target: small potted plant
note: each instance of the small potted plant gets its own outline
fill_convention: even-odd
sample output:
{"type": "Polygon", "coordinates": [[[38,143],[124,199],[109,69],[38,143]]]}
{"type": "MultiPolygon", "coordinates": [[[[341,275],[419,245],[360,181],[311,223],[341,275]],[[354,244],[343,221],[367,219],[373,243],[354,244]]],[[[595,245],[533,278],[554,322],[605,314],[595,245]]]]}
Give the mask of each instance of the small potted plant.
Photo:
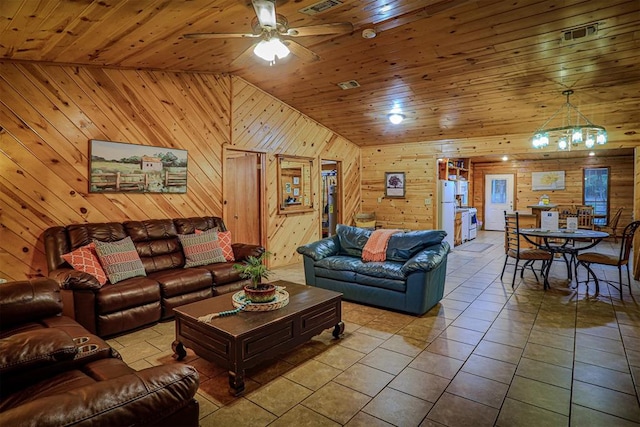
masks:
{"type": "Polygon", "coordinates": [[[249,256],[243,264],[234,264],[233,268],[240,272],[240,277],[251,280],[251,284],[244,286],[245,297],[253,303],[264,303],[273,301],[276,297],[276,287],[269,283],[261,283],[262,278],[267,279],[272,273],[263,262],[271,253],[264,251],[259,257],[249,256]]]}

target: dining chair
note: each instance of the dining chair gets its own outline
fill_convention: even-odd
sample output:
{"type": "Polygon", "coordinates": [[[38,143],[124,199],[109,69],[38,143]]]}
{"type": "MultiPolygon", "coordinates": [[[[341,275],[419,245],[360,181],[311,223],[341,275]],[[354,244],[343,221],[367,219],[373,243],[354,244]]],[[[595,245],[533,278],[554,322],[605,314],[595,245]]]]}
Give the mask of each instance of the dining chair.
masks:
{"type": "MultiPolygon", "coordinates": [[[[596,264],[614,266],[618,267],[618,287],[611,280],[601,279],[601,280],[608,283],[620,291],[620,297],[622,300],[622,266],[626,266],[629,290],[631,294],[631,279],[629,269],[629,261],[634,235],[640,225],[640,221],[636,221],[627,225],[622,233],[620,249],[618,255],[611,255],[594,252],[586,252],[577,255],[577,266],[582,266],[587,269],[587,279],[584,283],[588,284],[592,276],[596,286],[596,294],[599,294],[599,283],[598,278],[590,266],[596,264]]],[[[577,267],[576,268],[576,282],[580,283],[577,278],[577,267]]]]}
{"type": "Polygon", "coordinates": [[[594,210],[593,206],[587,205],[580,205],[582,206],[577,206],[575,212],[578,219],[578,229],[589,229],[593,230],[594,226],[593,220],[594,218],[594,210]]]}
{"type": "Polygon", "coordinates": [[[572,205],[559,205],[555,208],[558,212],[559,224],[560,229],[566,227],[566,221],[567,217],[575,216],[575,207],[572,205]]]}
{"type": "Polygon", "coordinates": [[[616,232],[617,226],[621,216],[624,207],[620,207],[616,212],[609,220],[606,225],[600,225],[594,224],[594,228],[598,231],[609,230],[611,235],[614,237],[614,242],[617,243],[617,236],[616,232]]]}
{"type": "Polygon", "coordinates": [[[537,281],[539,281],[534,266],[535,261],[542,261],[542,266],[540,272],[545,279],[545,288],[546,286],[546,277],[544,269],[549,267],[552,257],[550,252],[539,249],[525,249],[521,248],[521,237],[519,231],[519,217],[518,213],[510,214],[504,211],[505,223],[505,259],[501,275],[501,281],[507,265],[515,265],[514,266],[514,272],[512,282],[512,289],[515,284],[515,279],[518,269],[520,269],[520,276],[522,279],[524,271],[527,267],[531,269],[537,281]],[[520,267],[518,265],[521,260],[526,262],[520,267]],[[510,258],[516,261],[511,264],[508,263],[510,258]]]}

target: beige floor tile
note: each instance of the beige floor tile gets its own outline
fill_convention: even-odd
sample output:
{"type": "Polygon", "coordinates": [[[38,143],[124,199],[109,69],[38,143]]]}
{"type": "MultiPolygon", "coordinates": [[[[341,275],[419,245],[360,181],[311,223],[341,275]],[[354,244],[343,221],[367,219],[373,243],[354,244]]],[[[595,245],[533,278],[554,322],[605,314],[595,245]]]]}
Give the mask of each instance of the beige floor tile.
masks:
{"type": "Polygon", "coordinates": [[[472,354],[464,364],[461,370],[470,373],[486,378],[501,382],[509,385],[516,370],[517,365],[486,357],[472,354]]]}
{"type": "Polygon", "coordinates": [[[156,355],[160,354],[162,352],[157,348],[150,345],[144,341],[138,341],[131,345],[122,348],[118,350],[123,359],[126,363],[130,363],[156,355]]]}
{"type": "Polygon", "coordinates": [[[345,424],[372,399],[368,396],[349,388],[333,382],[330,382],[314,393],[302,402],[303,405],[341,424],[345,424]]]}
{"type": "Polygon", "coordinates": [[[393,336],[380,345],[380,347],[389,350],[412,357],[412,358],[416,356],[427,347],[428,343],[425,341],[418,340],[400,335],[393,335],[393,336]]]}
{"type": "Polygon", "coordinates": [[[352,333],[345,333],[345,336],[341,339],[339,343],[340,345],[362,353],[368,353],[372,351],[377,347],[384,342],[385,339],[379,338],[369,335],[357,331],[352,333]]]}
{"type": "Polygon", "coordinates": [[[442,338],[438,337],[431,343],[427,347],[427,351],[458,359],[465,361],[474,349],[474,345],[467,344],[449,339],[442,338]]]}
{"type": "Polygon", "coordinates": [[[302,405],[297,405],[268,426],[271,427],[288,427],[292,426],[301,427],[337,427],[342,425],[302,405]]]}
{"type": "Polygon", "coordinates": [[[283,360],[272,360],[263,363],[246,371],[246,376],[260,384],[265,384],[292,370],[295,366],[283,360]]]}
{"type": "Polygon", "coordinates": [[[430,402],[436,402],[449,384],[450,380],[439,376],[411,368],[407,368],[397,376],[393,380],[389,385],[389,387],[402,392],[430,402]]]}
{"type": "Polygon", "coordinates": [[[398,336],[399,335],[410,338],[415,340],[427,342],[429,343],[436,339],[445,328],[446,327],[425,326],[416,323],[412,323],[404,327],[398,332],[398,336]]]}
{"type": "Polygon", "coordinates": [[[484,340],[482,340],[478,345],[473,352],[474,354],[491,358],[514,364],[517,364],[521,356],[523,350],[520,348],[484,340]]]}
{"type": "Polygon", "coordinates": [[[467,316],[463,312],[463,314],[452,322],[451,326],[453,326],[475,331],[484,333],[488,331],[491,326],[491,322],[489,321],[477,319],[467,316]]]}
{"type": "Polygon", "coordinates": [[[503,383],[479,376],[466,372],[460,371],[454,378],[446,390],[449,393],[498,409],[500,408],[509,387],[508,385],[503,383]]]}
{"type": "Polygon", "coordinates": [[[290,371],[284,374],[285,377],[314,391],[319,389],[342,372],[343,371],[316,360],[308,360],[290,371]]]}
{"type": "Polygon", "coordinates": [[[585,347],[592,349],[596,349],[607,352],[622,355],[626,354],[625,353],[626,342],[624,346],[621,339],[613,339],[601,337],[593,335],[585,334],[581,332],[577,332],[575,342],[576,346],[585,347]]]}
{"type": "Polygon", "coordinates": [[[564,388],[569,389],[571,388],[572,380],[572,369],[523,357],[518,365],[516,372],[518,376],[523,377],[542,382],[564,388]]]}
{"type": "Polygon", "coordinates": [[[246,399],[265,409],[273,414],[280,416],[291,409],[310,395],[312,391],[283,377],[280,377],[250,393],[246,394],[246,399]]]}
{"type": "Polygon", "coordinates": [[[573,352],[537,344],[533,343],[528,343],[523,352],[523,357],[532,359],[547,363],[569,368],[571,368],[573,364],[573,352]]]}
{"type": "Polygon", "coordinates": [[[521,333],[493,328],[490,328],[487,332],[484,337],[485,340],[506,345],[515,347],[524,348],[527,342],[528,335],[525,333],[521,333]]]}
{"type": "Polygon", "coordinates": [[[456,341],[476,346],[480,341],[484,335],[484,333],[451,325],[442,332],[438,338],[442,338],[456,341]]]}
{"type": "Polygon", "coordinates": [[[626,373],[597,366],[585,364],[581,362],[576,361],[574,365],[574,379],[579,381],[596,385],[625,393],[630,394],[635,394],[635,389],[632,377],[630,373],[626,373]]]}
{"type": "Polygon", "coordinates": [[[452,379],[463,364],[463,361],[431,352],[427,350],[425,350],[410,363],[409,367],[441,376],[445,378],[452,379]]]}
{"type": "Polygon", "coordinates": [[[332,380],[335,382],[372,397],[378,394],[395,376],[361,363],[356,363],[332,380]]]}
{"type": "Polygon", "coordinates": [[[554,334],[546,332],[542,332],[538,330],[532,330],[529,336],[529,342],[559,349],[569,351],[573,351],[575,343],[575,340],[573,336],[566,336],[554,334]]]}
{"type": "Polygon", "coordinates": [[[537,427],[541,426],[548,427],[567,427],[569,422],[569,417],[535,406],[514,399],[506,398],[496,424],[499,427],[537,427]]]}
{"type": "Polygon", "coordinates": [[[200,427],[207,427],[239,425],[250,427],[259,427],[266,426],[276,419],[274,415],[245,399],[239,399],[234,402],[219,409],[210,415],[200,419],[200,427]]]}
{"type": "Polygon", "coordinates": [[[590,349],[585,347],[577,347],[575,353],[575,360],[581,362],[623,372],[629,372],[629,366],[625,358],[615,354],[594,349],[590,349]]]}
{"type": "Polygon", "coordinates": [[[444,393],[426,417],[429,419],[450,427],[463,427],[472,426],[476,427],[493,426],[498,414],[498,410],[482,404],[448,393],[444,393]]]}
{"type": "Polygon", "coordinates": [[[361,363],[391,374],[396,375],[402,371],[414,358],[382,348],[377,348],[360,360],[361,363]]]}
{"type": "Polygon", "coordinates": [[[398,426],[417,426],[433,406],[430,402],[420,399],[390,388],[386,388],[363,408],[363,412],[367,413],[375,417],[398,426]]]}
{"type": "Polygon", "coordinates": [[[334,347],[333,347],[315,357],[315,359],[329,365],[341,370],[345,370],[366,355],[364,353],[357,351],[339,345],[334,347]]]}
{"type": "Polygon", "coordinates": [[[207,399],[205,395],[199,392],[195,396],[195,398],[199,404],[200,413],[199,418],[201,419],[209,415],[219,409],[219,406],[207,399]]]}
{"type": "Polygon", "coordinates": [[[574,404],[572,405],[571,420],[571,427],[578,427],[584,426],[595,427],[636,427],[640,426],[640,421],[634,422],[617,417],[578,405],[574,404]]]}
{"type": "Polygon", "coordinates": [[[627,420],[636,422],[640,420],[640,407],[636,396],[627,394],[579,381],[574,381],[573,386],[572,403],[622,418],[627,420]]]}
{"type": "Polygon", "coordinates": [[[569,415],[570,407],[571,390],[555,386],[516,375],[507,393],[507,397],[567,416],[569,415]]]}
{"type": "Polygon", "coordinates": [[[373,416],[361,411],[348,422],[345,426],[348,427],[389,427],[393,425],[373,416]]]}

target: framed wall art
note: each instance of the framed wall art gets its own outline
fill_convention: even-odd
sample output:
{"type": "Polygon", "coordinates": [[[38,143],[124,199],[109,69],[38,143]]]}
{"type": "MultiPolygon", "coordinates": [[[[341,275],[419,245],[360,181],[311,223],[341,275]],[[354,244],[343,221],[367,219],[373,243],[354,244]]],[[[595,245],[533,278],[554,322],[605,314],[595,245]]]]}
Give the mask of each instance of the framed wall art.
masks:
{"type": "Polygon", "coordinates": [[[561,190],[565,189],[565,171],[548,171],[546,172],[532,172],[532,190],[561,190]]]}
{"type": "Polygon", "coordinates": [[[385,197],[397,197],[401,198],[405,197],[405,172],[385,172],[385,197]]]}
{"type": "Polygon", "coordinates": [[[101,140],[90,140],[89,163],[89,192],[94,193],[118,192],[135,193],[187,193],[187,150],[175,149],[101,140]]]}

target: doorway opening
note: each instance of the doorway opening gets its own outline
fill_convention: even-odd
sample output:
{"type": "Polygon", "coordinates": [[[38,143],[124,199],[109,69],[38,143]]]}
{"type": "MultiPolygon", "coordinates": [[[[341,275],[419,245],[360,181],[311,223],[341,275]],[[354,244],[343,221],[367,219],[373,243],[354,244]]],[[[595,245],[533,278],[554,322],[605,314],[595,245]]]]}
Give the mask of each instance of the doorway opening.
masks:
{"type": "Polygon", "coordinates": [[[341,161],[323,160],[321,162],[321,233],[322,237],[329,237],[335,234],[336,225],[342,221],[342,214],[341,179],[341,161]]]}

